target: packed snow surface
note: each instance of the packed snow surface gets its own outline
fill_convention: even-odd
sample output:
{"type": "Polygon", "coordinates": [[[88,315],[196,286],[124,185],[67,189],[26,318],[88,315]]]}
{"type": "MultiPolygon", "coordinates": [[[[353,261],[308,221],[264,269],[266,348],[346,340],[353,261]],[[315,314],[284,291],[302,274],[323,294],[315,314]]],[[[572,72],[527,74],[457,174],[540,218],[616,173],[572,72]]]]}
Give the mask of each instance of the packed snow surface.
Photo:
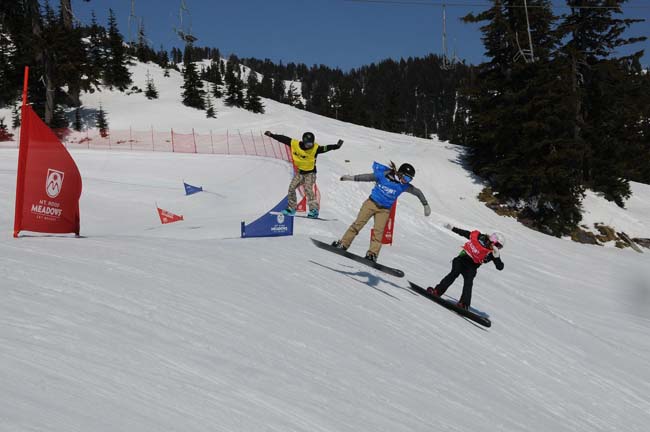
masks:
{"type": "MultiPolygon", "coordinates": [[[[240,239],[240,222],[254,220],[283,199],[292,174],[288,164],[280,160],[248,156],[89,150],[71,150],[84,181],[81,202],[81,238],[29,234],[12,239],[17,155],[16,148],[0,148],[0,347],[0,431],[94,432],[135,431],[301,431],[310,432],[407,431],[647,431],[650,424],[650,254],[574,243],[529,230],[512,219],[498,216],[475,198],[484,185],[462,166],[459,146],[378,131],[328,119],[264,99],[267,114],[259,115],[218,105],[218,119],[206,119],[202,112],[179,106],[180,75],[164,78],[155,65],[137,65],[133,70],[138,81],[149,69],[162,96],[158,101],[106,91],[83,97],[87,107],[105,106],[113,128],[148,127],[208,130],[268,130],[296,137],[310,129],[323,145],[345,140],[342,149],[318,156],[318,184],[322,194],[321,215],[334,221],[296,219],[293,237],[240,239]],[[417,198],[405,193],[398,202],[394,244],[381,249],[380,262],[405,270],[406,278],[395,278],[313,246],[309,237],[330,241],[339,238],[353,220],[373,184],[338,181],[342,174],[370,173],[372,161],[414,164],[414,184],[424,192],[434,212],[427,219],[417,198]],[[428,287],[444,277],[465,239],[443,228],[447,222],[462,228],[504,232],[508,241],[501,254],[506,268],[500,273],[491,263],[479,269],[471,306],[489,314],[494,325],[487,330],[409,291],[407,279],[428,287]],[[182,222],[161,225],[155,205],[185,217],[182,222]],[[203,193],[184,196],[183,181],[205,188],[203,193]]],[[[615,225],[632,236],[648,237],[650,222],[650,186],[633,183],[634,195],[624,211],[591,194],[584,203],[589,220],[615,225]]],[[[369,225],[357,238],[350,251],[364,254],[369,243],[369,225]]],[[[457,280],[447,294],[458,299],[463,281],[457,280]]]]}

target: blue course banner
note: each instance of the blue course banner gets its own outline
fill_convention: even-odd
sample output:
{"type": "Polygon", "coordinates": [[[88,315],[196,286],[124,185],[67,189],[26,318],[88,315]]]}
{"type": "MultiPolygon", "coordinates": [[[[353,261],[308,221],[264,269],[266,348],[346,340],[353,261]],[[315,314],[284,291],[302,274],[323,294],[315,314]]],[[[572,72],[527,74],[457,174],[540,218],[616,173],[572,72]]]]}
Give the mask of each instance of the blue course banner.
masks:
{"type": "Polygon", "coordinates": [[[290,216],[286,216],[280,212],[287,207],[288,201],[286,197],[272,209],[262,216],[253,222],[247,225],[242,220],[241,225],[241,238],[256,237],[288,236],[293,235],[293,226],[294,218],[290,216]]]}

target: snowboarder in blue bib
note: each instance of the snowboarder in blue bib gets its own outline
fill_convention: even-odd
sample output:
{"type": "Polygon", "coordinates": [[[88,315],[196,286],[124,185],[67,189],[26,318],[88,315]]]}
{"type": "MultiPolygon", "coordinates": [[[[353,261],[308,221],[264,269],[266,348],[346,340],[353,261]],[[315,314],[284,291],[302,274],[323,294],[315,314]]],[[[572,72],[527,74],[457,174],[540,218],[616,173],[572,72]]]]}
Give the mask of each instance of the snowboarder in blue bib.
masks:
{"type": "Polygon", "coordinates": [[[343,140],[338,140],[337,144],[322,146],[315,142],[315,135],[311,132],[305,132],[302,137],[301,141],[282,135],[277,135],[266,130],[265,135],[278,141],[290,147],[294,163],[297,170],[295,175],[290,183],[288,190],[288,207],[281,213],[291,216],[295,215],[297,206],[296,189],[303,184],[307,198],[309,210],[308,218],[318,218],[319,214],[319,205],[313,190],[313,187],[316,181],[316,161],[317,155],[326,152],[339,149],[343,144],[343,140]]]}
{"type": "Polygon", "coordinates": [[[398,168],[392,161],[388,166],[373,162],[373,173],[354,175],[344,175],[339,179],[343,181],[376,182],[369,197],[363,204],[354,223],[350,226],[341,239],[332,243],[333,246],[347,250],[355,238],[372,216],[374,220],[374,231],[366,257],[375,263],[381,248],[384,230],[389,217],[391,208],[401,193],[408,192],[418,197],[424,208],[424,216],[429,216],[431,211],[423,192],[411,184],[415,174],[415,169],[411,164],[405,163],[398,168]]]}

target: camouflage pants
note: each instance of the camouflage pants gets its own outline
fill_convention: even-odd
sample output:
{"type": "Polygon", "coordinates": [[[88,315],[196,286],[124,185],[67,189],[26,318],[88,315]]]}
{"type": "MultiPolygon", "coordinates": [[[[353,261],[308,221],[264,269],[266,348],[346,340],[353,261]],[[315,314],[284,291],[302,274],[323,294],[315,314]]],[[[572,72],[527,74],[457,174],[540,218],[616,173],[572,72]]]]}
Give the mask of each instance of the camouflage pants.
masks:
{"type": "Polygon", "coordinates": [[[303,185],[307,198],[307,202],[309,210],[315,209],[318,210],[319,206],[314,191],[313,191],[316,180],[316,172],[302,173],[298,172],[293,178],[288,189],[288,207],[292,209],[296,209],[297,205],[296,189],[301,185],[303,185]]]}
{"type": "Polygon", "coordinates": [[[371,239],[370,246],[368,251],[378,255],[382,246],[382,238],[385,227],[390,215],[390,209],[386,208],[380,207],[368,198],[363,204],[358,214],[357,218],[345,233],[341,240],[343,246],[348,248],[358,234],[364,227],[371,217],[374,217],[374,234],[371,239]]]}

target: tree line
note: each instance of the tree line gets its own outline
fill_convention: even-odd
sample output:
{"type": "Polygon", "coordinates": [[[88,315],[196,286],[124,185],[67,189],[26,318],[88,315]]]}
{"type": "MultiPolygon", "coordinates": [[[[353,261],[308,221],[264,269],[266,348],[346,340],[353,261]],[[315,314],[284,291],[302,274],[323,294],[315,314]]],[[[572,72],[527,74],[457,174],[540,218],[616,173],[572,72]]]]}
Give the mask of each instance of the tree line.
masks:
{"type": "Polygon", "coordinates": [[[639,62],[644,51],[633,48],[646,37],[625,37],[625,31],[642,20],[622,17],[622,6],[628,0],[567,0],[564,14],[556,15],[549,0],[528,0],[528,11],[516,0],[499,0],[481,14],[465,16],[465,22],[481,23],[487,61],[477,66],[467,87],[463,89],[469,108],[467,135],[464,142],[468,146],[467,161],[473,171],[488,181],[501,204],[516,210],[519,217],[542,231],[558,235],[569,234],[581,221],[581,204],[586,188],[595,191],[622,207],[631,193],[629,180],[650,183],[650,84],[648,75],[639,62]],[[618,54],[627,46],[630,54],[618,54]],[[529,46],[528,22],[531,30],[529,46]]]}

